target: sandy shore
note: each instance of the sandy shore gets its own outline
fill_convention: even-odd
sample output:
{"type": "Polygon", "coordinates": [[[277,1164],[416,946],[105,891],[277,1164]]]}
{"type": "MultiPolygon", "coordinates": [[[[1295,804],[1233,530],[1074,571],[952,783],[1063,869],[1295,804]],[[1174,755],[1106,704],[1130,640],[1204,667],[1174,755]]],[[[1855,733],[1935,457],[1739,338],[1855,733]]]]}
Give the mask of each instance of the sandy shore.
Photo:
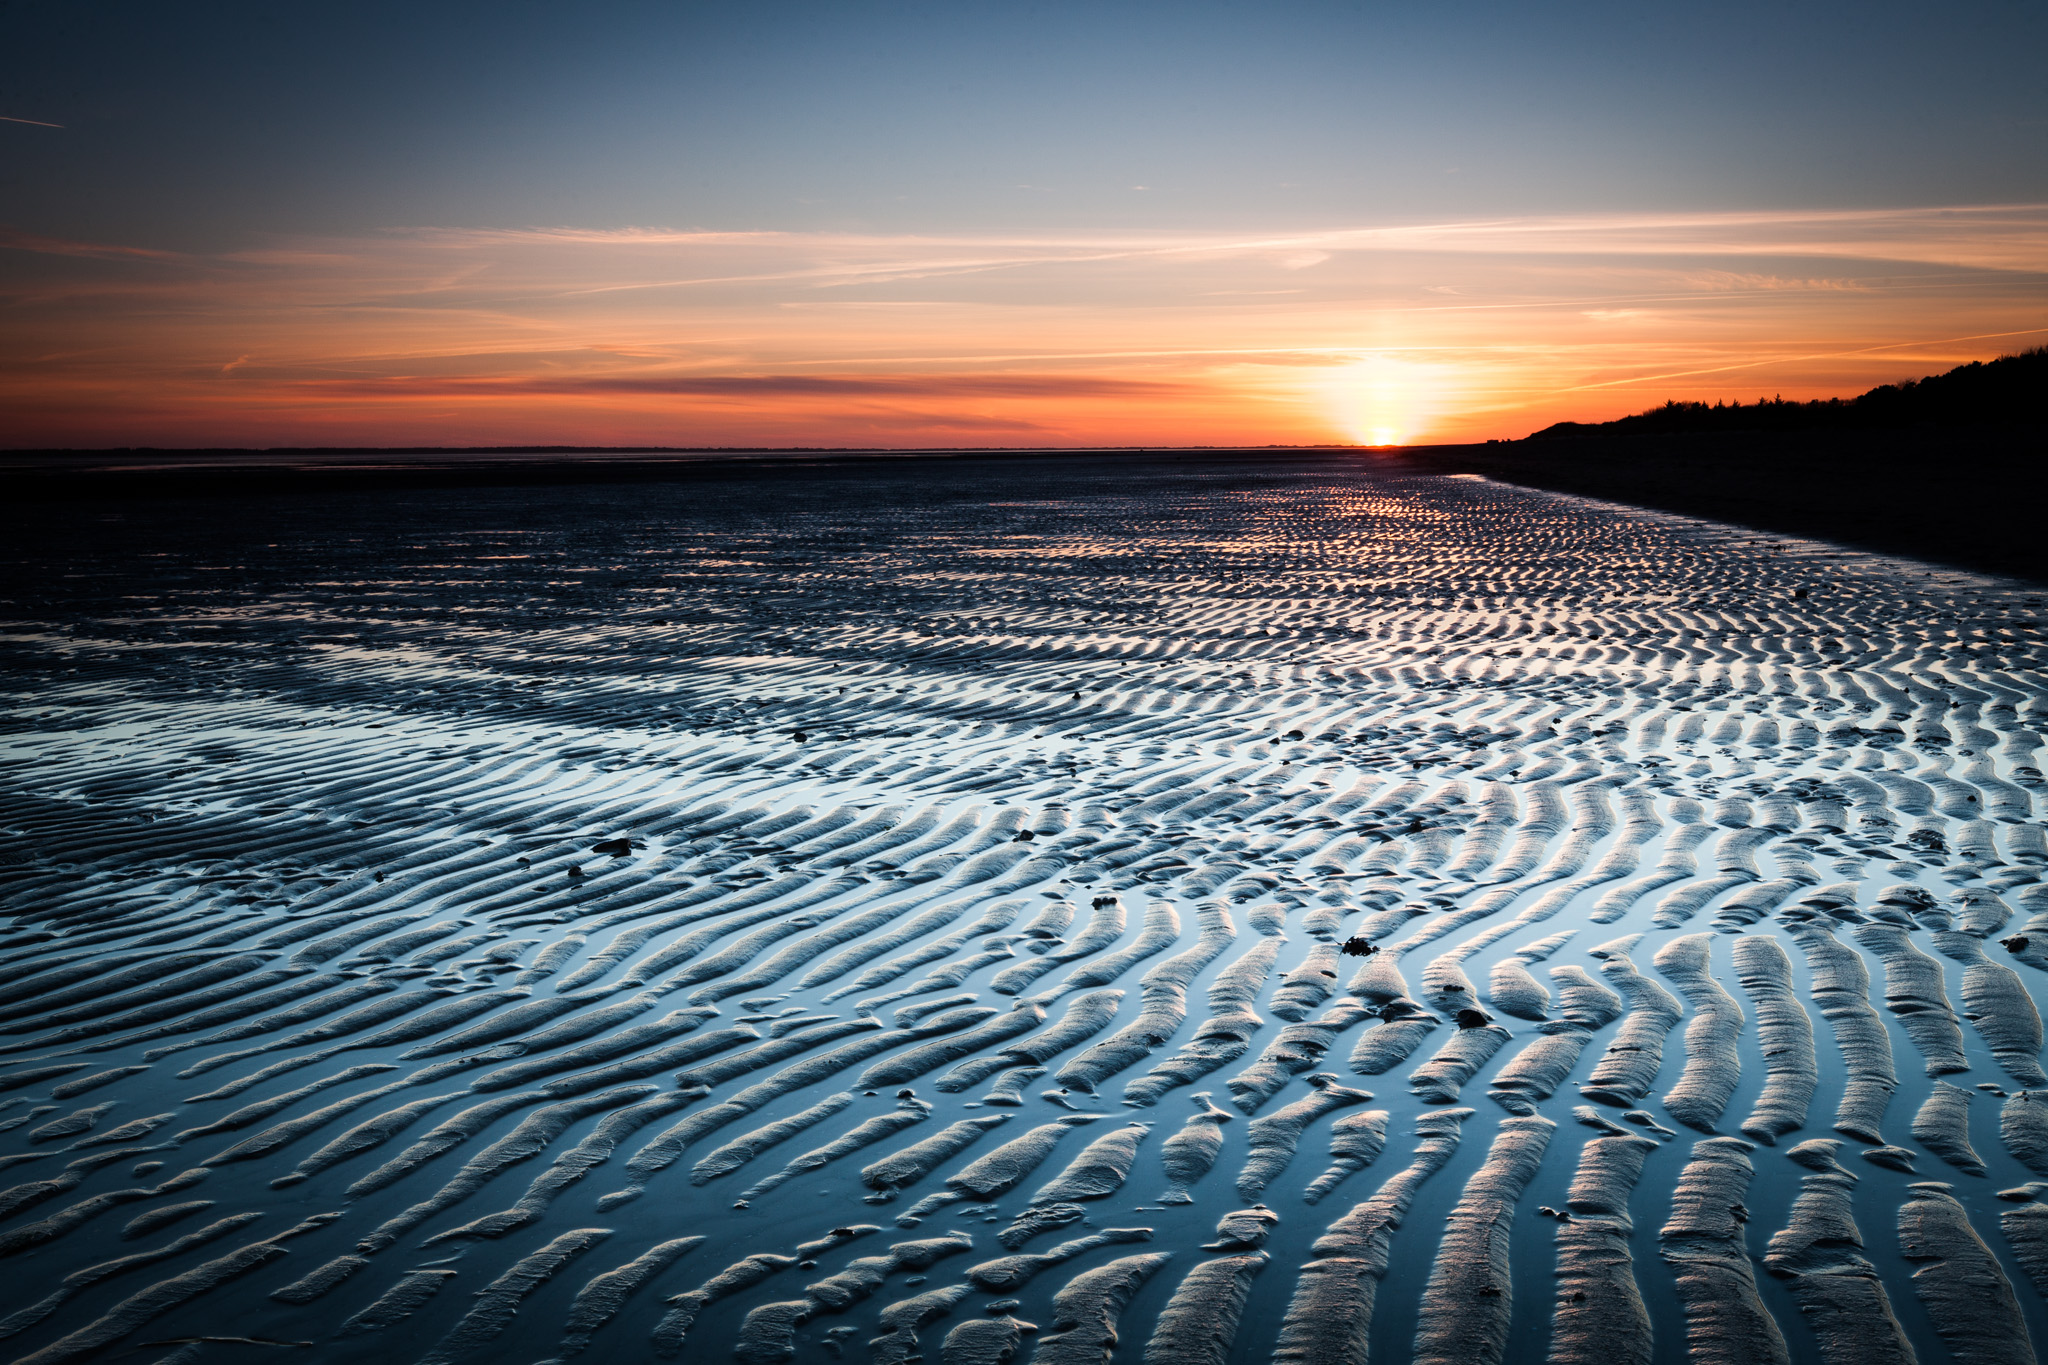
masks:
{"type": "Polygon", "coordinates": [[[2046,578],[2038,550],[2042,518],[2048,514],[2048,435],[2038,424],[2031,428],[1691,433],[1571,437],[1421,449],[1407,459],[1416,468],[1442,472],[1473,472],[1529,486],[1721,520],[1785,535],[1829,539],[1879,553],[1909,555],[1987,573],[2046,578]]]}
{"type": "Polygon", "coordinates": [[[822,463],[798,478],[734,464],[668,483],[427,488],[44,504],[10,515],[0,610],[0,1255],[13,1275],[0,1342],[14,1361],[230,1361],[305,1342],[320,1361],[535,1362],[589,1355],[739,1361],[1373,1361],[2025,1359],[2048,1334],[2034,1202],[2048,1183],[2048,1095],[2040,1065],[2048,924],[2041,760],[2048,590],[1574,495],[1324,457],[822,463]]]}

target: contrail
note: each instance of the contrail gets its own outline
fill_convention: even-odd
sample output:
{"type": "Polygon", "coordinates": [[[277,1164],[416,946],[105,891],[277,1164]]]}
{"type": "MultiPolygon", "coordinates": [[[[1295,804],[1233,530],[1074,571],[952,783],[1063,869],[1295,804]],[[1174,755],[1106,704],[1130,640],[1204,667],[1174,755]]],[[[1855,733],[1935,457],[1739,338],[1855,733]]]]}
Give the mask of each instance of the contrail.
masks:
{"type": "Polygon", "coordinates": [[[12,122],[61,129],[66,126],[42,121],[4,116],[0,116],[0,121],[12,122]]]}

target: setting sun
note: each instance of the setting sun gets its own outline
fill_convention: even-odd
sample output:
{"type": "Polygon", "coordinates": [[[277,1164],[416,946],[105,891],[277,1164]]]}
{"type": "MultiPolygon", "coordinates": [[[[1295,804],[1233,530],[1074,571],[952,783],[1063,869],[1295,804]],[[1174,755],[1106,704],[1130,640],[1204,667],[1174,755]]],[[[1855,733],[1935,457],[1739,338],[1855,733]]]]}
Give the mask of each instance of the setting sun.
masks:
{"type": "Polygon", "coordinates": [[[1444,379],[1434,368],[1374,355],[1336,371],[1323,387],[1334,422],[1349,440],[1365,445],[1388,446],[1415,442],[1425,437],[1440,402],[1444,379]]]}

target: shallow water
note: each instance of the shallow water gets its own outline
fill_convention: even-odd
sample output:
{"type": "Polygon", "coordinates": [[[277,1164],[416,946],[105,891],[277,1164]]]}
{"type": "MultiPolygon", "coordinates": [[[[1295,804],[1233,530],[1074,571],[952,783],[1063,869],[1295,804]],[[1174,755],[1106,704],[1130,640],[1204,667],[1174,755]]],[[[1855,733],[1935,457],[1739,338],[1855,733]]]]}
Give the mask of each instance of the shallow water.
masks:
{"type": "MultiPolygon", "coordinates": [[[[1603,1023],[1538,1113],[1558,1125],[1507,1218],[1479,1298],[1446,1300],[1436,1249],[1509,1115],[1488,1086],[1549,1024],[1489,1004],[1493,965],[1557,933],[1570,939],[1527,967],[1559,1019],[1561,966],[1616,987],[1605,944],[1684,1004],[1644,1096],[1598,1113],[1627,1130],[1635,1106],[1668,1130],[1631,1195],[1629,1245],[1658,1360],[1711,1359],[1659,1236],[1697,1140],[1662,1104],[1685,1071],[1693,1003],[1655,961],[1673,940],[1707,934],[1709,971],[1742,1010],[1733,1087],[1710,1132],[1738,1136],[1770,1063],[1730,955],[1737,933],[1777,938],[1808,1006],[1813,975],[1799,933],[1825,932],[1861,958],[1897,1077],[1882,1136],[1914,1153],[1911,1174],[1860,1159],[1869,1142],[1842,1139],[1861,1250],[1920,1360],[1947,1359],[1946,1336],[2004,1307],[2040,1342],[2048,1316],[1999,1220],[2031,1173],[2001,1133],[2001,1096],[2023,1090],[2012,995],[1979,1020],[1935,931],[1961,928],[2038,1003],[2048,940],[2041,834],[2042,590],[1725,526],[1470,480],[1267,463],[1011,461],[719,476],[626,488],[487,489],[40,508],[7,536],[0,1104],[0,1251],[18,1278],[8,1312],[68,1290],[36,1320],[0,1319],[12,1359],[225,1359],[257,1349],[204,1336],[315,1343],[323,1361],[560,1359],[580,1290],[673,1238],[707,1238],[646,1271],[587,1345],[651,1359],[668,1302],[751,1254],[785,1255],[843,1225],[880,1227],[705,1305],[681,1345],[687,1359],[979,1359],[952,1330],[1009,1296],[1058,1360],[1104,1349],[1090,1272],[1138,1254],[1172,1252],[1116,1314],[1117,1355],[1137,1359],[1184,1279],[1239,1198],[1249,1130],[1331,1077],[1389,1113],[1384,1152],[1309,1206],[1342,1107],[1315,1118],[1259,1198],[1279,1215],[1222,1360],[1272,1356],[1316,1240],[1411,1163],[1423,1104],[1406,1080],[1457,1032],[1453,963],[1509,1038],[1461,1087],[1462,1139],[1389,1231],[1366,1337],[1374,1361],[1410,1360],[1430,1322],[1493,1313],[1505,1330],[1472,1358],[1534,1360],[1552,1353],[1557,1226],[1586,1139],[1580,1091],[1625,1022],[1603,1023]],[[1151,1241],[1092,1246],[1001,1295],[977,1290],[921,1326],[891,1308],[1011,1251],[996,1238],[1089,1145],[1134,1120],[1149,1124],[1126,1180],[1024,1253],[1107,1228],[1151,1228],[1151,1241]],[[1914,1181],[1947,1181],[1993,1260],[1990,1308],[1924,1294],[1896,1221],[1914,1181]],[[1397,1067],[1365,1077],[1346,1063],[1381,1004],[1342,953],[1320,1003],[1311,951],[1362,933],[1441,1024],[1397,1067]],[[1229,1061],[1134,1108],[1124,1089],[1204,1033],[1213,983],[1276,929],[1283,938],[1229,1061]],[[1977,1176],[1916,1143],[1930,1019],[1956,1020],[1977,1176]],[[980,1156],[1076,1110],[1092,1115],[1000,1193],[895,1221],[980,1156]],[[882,1203],[860,1172],[964,1119],[1009,1116],[882,1203]],[[1228,1114],[1215,1164],[1173,1205],[1161,1152],[1205,1093],[1228,1114]],[[1029,1047],[1100,990],[1123,991],[1103,1028],[949,1088],[954,1065],[1029,1047]],[[1886,964],[1859,929],[1890,925],[1938,965],[1942,997],[1888,1000],[1886,964]],[[973,1245],[841,1295],[824,1281],[891,1246],[961,1231],[973,1245]],[[922,1109],[897,1132],[741,1202],[739,1192],[868,1120],[922,1109]],[[1298,1016],[1335,1019],[1326,1052],[1273,1061],[1263,1103],[1233,1085],[1298,1016]],[[350,1187],[457,1114],[502,1096],[502,1113],[374,1189],[350,1187]],[[846,1092],[851,1101],[700,1185],[691,1173],[713,1151],[846,1092]],[[1150,1008],[1173,1028],[1093,1067],[1094,1096],[1061,1079],[1150,1008]],[[989,1040],[900,1080],[890,1060],[974,1030],[989,1040]],[[244,1214],[261,1216],[149,1263],[78,1275],[244,1214]],[[379,1329],[343,1327],[401,1283],[427,1296],[379,1329]],[[363,1065],[378,1065],[218,1132],[187,1132],[363,1065]],[[345,1132],[405,1105],[376,1143],[308,1160],[345,1132]],[[365,1262],[324,1293],[274,1294],[348,1255],[365,1262]],[[291,1042],[405,990],[418,1007],[291,1042]],[[445,1234],[520,1203],[536,1215],[494,1236],[445,1234]],[[724,1122],[643,1156],[662,1134],[739,1097],[724,1122]],[[474,996],[478,1012],[406,1038],[408,1019],[474,996]],[[1009,1066],[1030,1065],[1018,1108],[983,1103],[1009,1066]],[[718,1064],[778,1038],[782,1019],[812,1021],[746,1071],[718,1064]],[[900,1026],[868,1055],[816,1076],[815,1060],[900,1026]],[[806,1301],[789,1338],[753,1310],[806,1301]],[[198,1200],[197,1208],[123,1239],[132,1218],[198,1200]],[[558,1012],[485,1028],[509,1010],[566,996],[558,1012]],[[647,994],[587,1036],[563,1026],[647,994]],[[862,974],[907,954],[925,959],[853,991],[862,974]],[[533,1079],[500,1089],[491,1072],[532,1063],[533,1079]],[[268,1151],[206,1164],[265,1132],[268,1151]]],[[[1831,1130],[1846,1074],[1832,1026],[1811,1006],[1817,1083],[1801,1127],[1755,1149],[1738,1237],[1790,1359],[1837,1359],[1763,1255],[1810,1174],[1787,1150],[1831,1130]]],[[[1313,1358],[1356,1359],[1328,1330],[1313,1358]]]]}

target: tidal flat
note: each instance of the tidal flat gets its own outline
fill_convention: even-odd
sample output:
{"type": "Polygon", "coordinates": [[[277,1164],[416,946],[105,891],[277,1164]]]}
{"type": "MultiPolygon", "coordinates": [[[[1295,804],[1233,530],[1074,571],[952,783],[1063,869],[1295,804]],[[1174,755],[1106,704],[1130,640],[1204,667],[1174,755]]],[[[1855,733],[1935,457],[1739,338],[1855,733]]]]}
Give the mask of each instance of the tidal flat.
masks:
{"type": "Polygon", "coordinates": [[[2046,1341],[2048,846],[2048,588],[1795,537],[1408,466],[1272,456],[967,459],[708,467],[670,481],[53,499],[8,512],[0,576],[0,1241],[0,1360],[228,1362],[299,1349],[330,1362],[724,1361],[1141,1362],[2029,1362],[2046,1341]]]}

